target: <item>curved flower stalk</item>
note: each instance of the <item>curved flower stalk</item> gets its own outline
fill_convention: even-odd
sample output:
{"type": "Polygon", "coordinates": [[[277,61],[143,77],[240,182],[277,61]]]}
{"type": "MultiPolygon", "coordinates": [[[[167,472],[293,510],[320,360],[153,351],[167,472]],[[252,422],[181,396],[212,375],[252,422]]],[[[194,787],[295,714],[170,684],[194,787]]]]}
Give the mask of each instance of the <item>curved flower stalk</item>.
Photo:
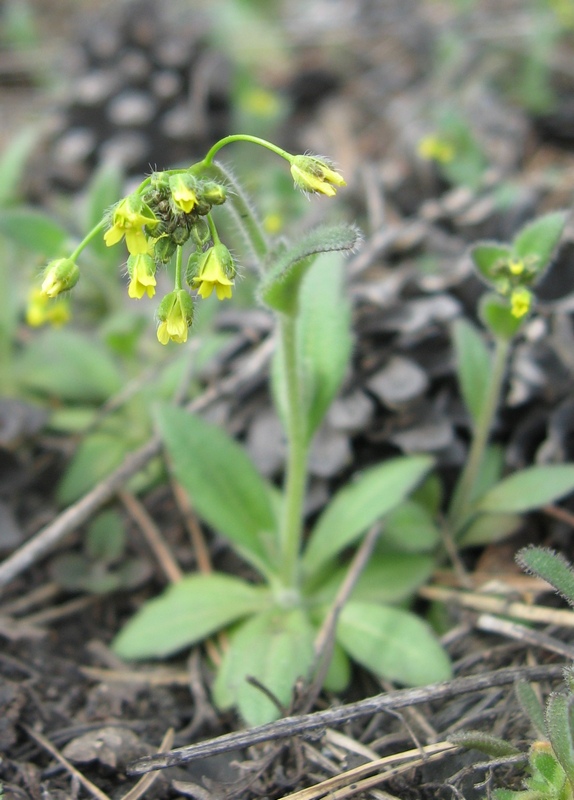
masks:
{"type": "MultiPolygon", "coordinates": [[[[124,241],[128,251],[127,270],[129,277],[128,296],[133,299],[154,298],[156,291],[156,274],[158,268],[169,263],[175,257],[176,267],[173,291],[160,300],[157,315],[158,323],[157,336],[160,343],[184,343],[193,321],[193,298],[183,286],[182,248],[191,246],[185,277],[190,290],[204,300],[214,294],[220,301],[231,298],[238,268],[228,248],[220,240],[212,213],[213,209],[226,203],[230,194],[222,171],[213,162],[216,153],[227,144],[244,141],[269,149],[289,163],[296,187],[306,192],[333,197],[339,187],[345,186],[345,181],[328,160],[309,155],[293,155],[265,140],[248,135],[239,134],[224,138],[214,145],[203,160],[187,168],[155,172],[143,181],[137,189],[114,205],[99,224],[93,228],[70,256],[54,260],[45,268],[40,292],[42,297],[54,298],[73,288],[80,276],[77,260],[80,254],[94,238],[102,232],[105,244],[110,247],[124,241]]],[[[266,244],[255,235],[257,224],[246,204],[238,213],[247,236],[261,256],[266,244]]],[[[34,307],[28,316],[33,324],[40,324],[41,313],[37,294],[34,307]]]]}

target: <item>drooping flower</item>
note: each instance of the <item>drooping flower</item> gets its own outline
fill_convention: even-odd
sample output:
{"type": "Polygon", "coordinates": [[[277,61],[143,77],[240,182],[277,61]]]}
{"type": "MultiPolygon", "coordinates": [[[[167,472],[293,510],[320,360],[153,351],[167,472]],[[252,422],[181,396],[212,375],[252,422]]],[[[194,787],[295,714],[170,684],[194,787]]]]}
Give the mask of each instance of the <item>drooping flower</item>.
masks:
{"type": "Polygon", "coordinates": [[[306,155],[297,155],[292,158],[290,170],[296,187],[306,192],[322,194],[331,197],[336,195],[336,188],[346,186],[346,182],[340,174],[334,170],[327,161],[318,157],[306,155]]]}
{"type": "Polygon", "coordinates": [[[191,327],[193,320],[193,300],[185,290],[175,290],[164,297],[160,304],[157,314],[160,323],[157,330],[157,337],[160,343],[165,345],[171,340],[178,343],[183,343],[187,341],[189,327],[191,327]]]}
{"type": "Polygon", "coordinates": [[[172,199],[174,203],[179,209],[185,213],[190,213],[198,203],[197,182],[192,175],[185,173],[178,173],[169,177],[169,183],[172,199]]]}
{"type": "Polygon", "coordinates": [[[151,209],[138,195],[134,194],[122,199],[113,209],[111,213],[111,226],[104,235],[104,240],[107,246],[112,246],[120,241],[125,236],[126,245],[131,255],[145,254],[148,250],[148,243],[144,226],[155,227],[158,221],[151,209]]]}
{"type": "Polygon", "coordinates": [[[146,294],[150,298],[155,295],[156,280],[155,276],[156,266],[154,259],[146,253],[142,254],[130,255],[127,262],[128,273],[131,279],[128,289],[129,298],[140,299],[146,294]]]}
{"type": "Polygon", "coordinates": [[[218,300],[223,300],[232,296],[232,291],[236,270],[233,259],[227,247],[221,243],[217,243],[203,253],[192,255],[188,264],[187,277],[188,283],[197,290],[199,295],[204,299],[210,296],[215,288],[218,300]]]}
{"type": "Polygon", "coordinates": [[[80,273],[78,266],[69,258],[62,258],[51,261],[45,268],[41,290],[47,297],[54,298],[64,292],[69,290],[75,286],[79,279],[80,273]]]}
{"type": "Polygon", "coordinates": [[[26,310],[26,320],[27,324],[33,327],[39,327],[45,324],[50,324],[58,328],[68,322],[71,316],[69,304],[67,299],[59,298],[53,302],[39,287],[35,287],[30,294],[26,310]]]}

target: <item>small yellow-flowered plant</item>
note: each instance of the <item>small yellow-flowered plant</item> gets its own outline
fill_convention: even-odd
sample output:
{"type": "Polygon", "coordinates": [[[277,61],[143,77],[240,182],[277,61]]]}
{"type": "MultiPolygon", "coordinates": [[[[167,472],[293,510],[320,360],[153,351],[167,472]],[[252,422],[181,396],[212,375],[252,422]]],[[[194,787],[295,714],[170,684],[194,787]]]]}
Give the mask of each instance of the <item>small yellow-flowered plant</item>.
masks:
{"type": "Polygon", "coordinates": [[[455,154],[455,150],[452,144],[446,140],[436,135],[429,135],[420,140],[417,149],[418,156],[425,160],[437,162],[443,164],[453,161],[455,154]]]}
{"type": "Polygon", "coordinates": [[[45,269],[41,289],[35,294],[28,313],[29,324],[40,324],[47,319],[48,307],[43,307],[46,301],[72,288],[80,277],[76,261],[78,256],[96,234],[103,230],[105,245],[113,246],[124,240],[128,252],[127,271],[129,277],[128,294],[131,299],[154,298],[157,286],[156,274],[159,267],[175,260],[175,289],[161,299],[157,313],[158,323],[157,338],[161,344],[186,342],[193,319],[193,298],[183,287],[182,248],[192,247],[185,276],[190,289],[203,299],[215,292],[218,300],[231,298],[237,271],[234,260],[228,249],[220,240],[212,213],[213,208],[225,204],[230,192],[221,177],[224,173],[213,161],[215,154],[225,145],[237,141],[246,141],[263,146],[288,161],[296,186],[306,192],[334,196],[337,188],[347,185],[342,177],[327,160],[309,155],[293,155],[265,140],[247,135],[234,135],[222,139],[213,146],[204,159],[188,168],[155,172],[143,181],[137,189],[114,205],[99,224],[91,230],[69,258],[61,258],[51,262],[45,269]]]}

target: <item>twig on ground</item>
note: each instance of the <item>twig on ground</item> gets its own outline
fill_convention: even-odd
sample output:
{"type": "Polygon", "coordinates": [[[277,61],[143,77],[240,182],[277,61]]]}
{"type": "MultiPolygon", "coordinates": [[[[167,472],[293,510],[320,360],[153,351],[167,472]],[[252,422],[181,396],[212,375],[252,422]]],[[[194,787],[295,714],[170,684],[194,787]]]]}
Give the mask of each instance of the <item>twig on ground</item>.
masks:
{"type": "Polygon", "coordinates": [[[145,508],[132,493],[124,490],[118,490],[118,496],[131,516],[138,525],[149,546],[153,552],[166,578],[172,583],[176,583],[182,579],[183,573],[161,532],[145,508]]]}
{"type": "Polygon", "coordinates": [[[182,516],[185,527],[189,534],[191,540],[199,572],[204,574],[208,574],[212,572],[212,566],[210,556],[200,524],[186,492],[179,483],[174,480],[172,482],[172,488],[176,502],[182,516]]]}
{"type": "Polygon", "coordinates": [[[163,769],[171,766],[254,745],[260,743],[302,734],[329,726],[341,725],[356,719],[391,709],[402,708],[421,703],[455,697],[459,695],[513,683],[519,679],[535,681],[562,677],[563,665],[550,665],[533,667],[511,668],[456,679],[424,687],[400,690],[374,696],[358,702],[310,714],[287,717],[250,730],[230,733],[210,740],[179,748],[166,753],[142,758],[131,764],[128,770],[130,774],[140,774],[156,769],[163,769]]]}
{"type": "MultiPolygon", "coordinates": [[[[148,773],[141,778],[132,789],[127,792],[120,800],[138,800],[149,790],[156,779],[158,774],[148,773]]],[[[171,727],[166,733],[159,747],[159,752],[172,746],[174,737],[174,731],[171,727]]]]}

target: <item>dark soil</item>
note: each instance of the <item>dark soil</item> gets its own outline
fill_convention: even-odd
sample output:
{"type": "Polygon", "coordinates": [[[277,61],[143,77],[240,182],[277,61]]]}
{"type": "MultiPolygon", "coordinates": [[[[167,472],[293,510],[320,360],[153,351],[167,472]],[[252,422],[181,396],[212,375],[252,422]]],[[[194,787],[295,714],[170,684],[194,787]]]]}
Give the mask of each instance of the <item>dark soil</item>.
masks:
{"type": "MultiPolygon", "coordinates": [[[[313,515],[350,474],[388,455],[431,451],[448,486],[467,454],[469,423],[456,386],[449,325],[461,315],[473,321],[482,288],[472,274],[466,248],[478,238],[510,239],[523,222],[539,213],[569,206],[574,186],[572,119],[574,40],[567,28],[543,59],[543,79],[552,91],[551,105],[535,111],[520,104],[517,90],[530,53],[496,35],[522,24],[531,36],[537,20],[522,2],[480,2],[467,14],[453,10],[456,4],[408,0],[316,2],[274,8],[289,46],[289,59],[274,71],[259,63],[258,81],[284,95],[291,111],[273,136],[290,150],[329,153],[349,181],[340,206],[345,217],[358,220],[365,234],[362,248],[349,262],[349,290],[353,299],[356,340],[352,372],[314,448],[308,513],[313,515]],[[432,107],[446,101],[464,111],[491,167],[474,189],[451,186],[436,165],[419,159],[416,143],[431,131],[432,107]],[[437,68],[437,46],[462,49],[437,68]],[[501,191],[512,194],[512,203],[500,204],[501,191]]],[[[148,577],[134,590],[101,595],[65,592],[52,578],[56,554],[79,549],[88,514],[80,515],[50,551],[24,565],[5,588],[0,607],[0,775],[6,798],[136,797],[265,798],[359,797],[419,799],[484,797],[492,786],[520,786],[520,767],[510,761],[491,768],[477,751],[456,750],[368,785],[353,777],[307,794],[302,791],[372,760],[440,743],[460,729],[479,728],[527,747],[533,736],[509,686],[493,687],[361,718],[337,728],[260,744],[156,772],[154,784],[137,788],[128,768],[136,759],[156,753],[169,730],[176,748],[240,729],[240,720],[211,707],[212,651],[201,646],[186,656],[136,667],[118,661],[107,645],[142,602],[162,590],[166,580],[117,484],[91,506],[93,514],[103,502],[121,510],[130,528],[130,554],[145,559],[148,577]]],[[[31,119],[50,119],[26,178],[29,201],[50,207],[57,193],[79,191],[119,131],[101,123],[106,107],[78,100],[79,84],[113,61],[116,78],[127,54],[140,46],[149,69],[158,70],[157,42],[171,42],[178,30],[182,82],[208,61],[216,66],[201,109],[205,120],[187,138],[170,132],[155,136],[167,111],[158,100],[153,117],[139,124],[140,157],[123,163],[127,171],[138,175],[169,152],[171,160],[203,154],[206,144],[228,131],[235,111],[231,81],[233,58],[211,39],[203,7],[192,14],[174,3],[129,5],[126,10],[60,1],[49,13],[37,2],[41,49],[58,78],[58,97],[38,80],[38,63],[7,43],[0,53],[0,96],[3,146],[31,119]],[[89,154],[74,148],[80,126],[90,138],[89,154]],[[73,75],[63,69],[74,58],[73,75]]],[[[541,302],[513,356],[511,372],[494,436],[504,446],[508,468],[574,459],[572,320],[574,233],[570,224],[558,258],[540,290],[541,302]]],[[[74,444],[44,435],[42,415],[18,399],[0,405],[0,545],[6,558],[57,516],[54,488],[74,444]]],[[[279,481],[283,464],[280,430],[268,400],[266,362],[249,374],[249,362],[263,349],[271,326],[264,312],[235,309],[221,313],[218,324],[235,338],[203,381],[216,395],[209,409],[244,441],[262,471],[279,481]]],[[[506,630],[491,633],[480,610],[449,604],[433,608],[422,591],[417,607],[439,617],[457,678],[512,667],[567,664],[572,658],[567,628],[546,628],[547,638],[510,638],[506,630]]],[[[531,602],[540,589],[513,564],[515,549],[531,542],[553,546],[573,559],[571,520],[558,509],[531,516],[511,541],[461,553],[469,587],[531,602]]],[[[184,571],[201,567],[201,554],[191,546],[183,520],[186,511],[167,485],[140,498],[184,571]]],[[[345,696],[320,696],[316,711],[395,690],[357,669],[345,696]]],[[[246,569],[207,531],[208,555],[219,568],[237,572],[246,569]]],[[[461,589],[454,570],[436,574],[435,584],[461,589]]],[[[554,675],[538,684],[543,696],[561,681],[554,675]]],[[[126,76],[113,96],[135,89],[126,76]]],[[[324,213],[313,203],[310,217],[324,213]]],[[[549,608],[560,603],[545,595],[549,608]]]]}

